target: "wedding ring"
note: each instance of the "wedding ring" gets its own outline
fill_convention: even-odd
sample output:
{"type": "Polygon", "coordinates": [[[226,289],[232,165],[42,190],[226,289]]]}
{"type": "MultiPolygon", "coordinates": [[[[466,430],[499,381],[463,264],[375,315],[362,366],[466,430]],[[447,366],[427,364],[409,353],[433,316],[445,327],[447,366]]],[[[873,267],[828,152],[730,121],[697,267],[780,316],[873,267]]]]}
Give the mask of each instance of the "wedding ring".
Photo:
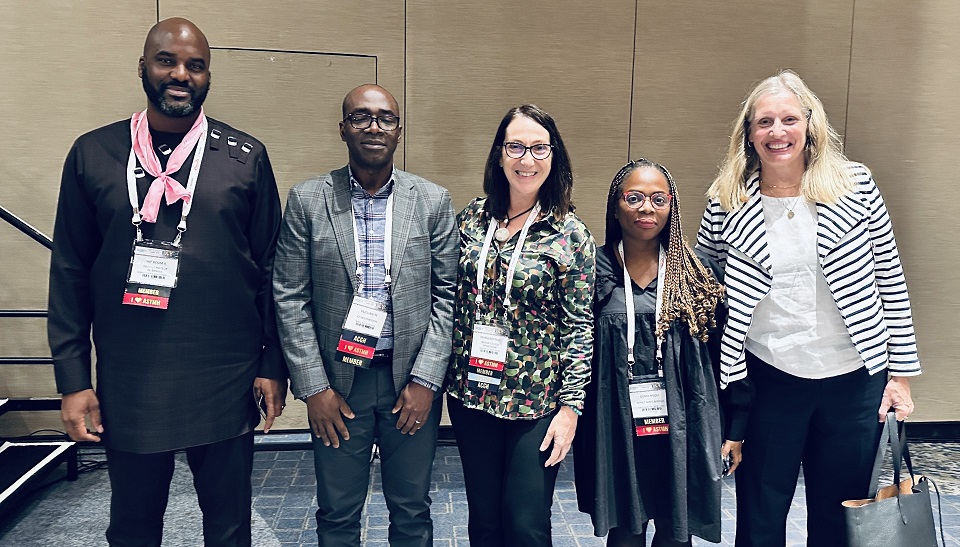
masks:
{"type": "Polygon", "coordinates": [[[416,420],[415,421],[416,424],[420,424],[423,422],[416,420]]]}

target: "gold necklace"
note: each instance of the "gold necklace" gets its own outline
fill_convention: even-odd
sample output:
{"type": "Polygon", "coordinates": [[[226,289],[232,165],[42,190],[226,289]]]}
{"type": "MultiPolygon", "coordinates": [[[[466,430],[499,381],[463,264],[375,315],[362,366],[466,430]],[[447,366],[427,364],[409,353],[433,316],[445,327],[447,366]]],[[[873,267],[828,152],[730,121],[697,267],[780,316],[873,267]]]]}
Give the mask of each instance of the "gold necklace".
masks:
{"type": "Polygon", "coordinates": [[[787,189],[800,187],[801,183],[798,183],[794,185],[774,185],[763,182],[762,178],[758,178],[758,183],[762,186],[765,184],[767,188],[782,189],[787,189]]]}
{"type": "Polygon", "coordinates": [[[788,206],[784,205],[787,211],[787,219],[791,219],[795,217],[794,209],[802,198],[802,194],[801,196],[797,196],[792,205],[788,206]]]}
{"type": "MultiPolygon", "coordinates": [[[[762,178],[758,177],[758,184],[762,186],[766,185],[767,188],[776,189],[790,189],[799,187],[803,182],[792,185],[774,185],[763,182],[762,178]]],[[[787,212],[787,218],[790,219],[794,218],[795,214],[794,209],[802,197],[802,194],[794,200],[794,202],[789,206],[784,205],[787,212]]]]}

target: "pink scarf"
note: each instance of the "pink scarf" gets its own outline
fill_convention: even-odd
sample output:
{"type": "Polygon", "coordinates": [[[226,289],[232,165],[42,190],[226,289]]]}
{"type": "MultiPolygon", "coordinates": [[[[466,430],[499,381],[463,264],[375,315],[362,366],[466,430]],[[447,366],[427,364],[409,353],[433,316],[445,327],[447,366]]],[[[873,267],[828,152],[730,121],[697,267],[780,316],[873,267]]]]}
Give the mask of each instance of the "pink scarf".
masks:
{"type": "Polygon", "coordinates": [[[140,164],[145,171],[156,178],[150,186],[141,209],[142,219],[147,222],[155,223],[158,215],[162,195],[165,199],[168,206],[183,198],[185,204],[190,202],[192,196],[183,185],[169,175],[178,172],[191,153],[202,135],[205,116],[201,107],[200,113],[190,130],[168,159],[166,169],[162,171],[160,162],[154,150],[145,111],[134,113],[131,119],[131,133],[132,145],[140,164]]]}

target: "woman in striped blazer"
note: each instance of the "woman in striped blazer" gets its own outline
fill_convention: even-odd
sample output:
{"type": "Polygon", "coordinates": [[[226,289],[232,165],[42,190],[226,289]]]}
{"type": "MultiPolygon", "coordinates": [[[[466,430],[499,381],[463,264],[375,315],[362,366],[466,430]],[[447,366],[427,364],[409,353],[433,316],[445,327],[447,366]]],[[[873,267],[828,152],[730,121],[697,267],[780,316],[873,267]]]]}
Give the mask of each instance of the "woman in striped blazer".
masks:
{"type": "Polygon", "coordinates": [[[822,103],[796,74],[786,70],[759,83],[747,97],[735,121],[726,158],[708,193],[710,199],[698,232],[698,247],[719,261],[725,272],[729,313],[721,342],[721,386],[750,375],[756,390],[742,450],[743,461],[737,474],[737,545],[784,545],[786,519],[802,465],[806,488],[808,545],[841,545],[845,543],[840,501],[865,497],[881,422],[891,406],[902,420],[913,411],[908,378],[921,373],[907,290],[889,216],[868,168],[845,158],[838,135],[829,124],[822,103]]]}

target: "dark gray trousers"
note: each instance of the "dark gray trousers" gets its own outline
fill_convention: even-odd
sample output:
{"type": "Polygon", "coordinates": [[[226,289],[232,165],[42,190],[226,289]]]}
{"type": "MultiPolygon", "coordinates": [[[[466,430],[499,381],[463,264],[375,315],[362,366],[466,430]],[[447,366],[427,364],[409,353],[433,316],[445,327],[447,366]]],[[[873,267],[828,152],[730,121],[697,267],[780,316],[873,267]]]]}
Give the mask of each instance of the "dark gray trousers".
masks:
{"type": "Polygon", "coordinates": [[[357,417],[345,421],[350,434],[349,441],[341,441],[339,448],[326,447],[319,438],[313,438],[318,507],[316,514],[319,546],[360,546],[361,515],[370,482],[371,452],[375,436],[379,441],[380,459],[383,491],[390,517],[388,536],[391,546],[431,546],[433,542],[433,528],[430,513],[431,500],[428,494],[441,414],[441,399],[435,399],[427,422],[415,435],[403,435],[396,427],[398,415],[390,413],[397,399],[393,381],[391,367],[387,365],[355,370],[351,394],[346,401],[357,417]]]}

